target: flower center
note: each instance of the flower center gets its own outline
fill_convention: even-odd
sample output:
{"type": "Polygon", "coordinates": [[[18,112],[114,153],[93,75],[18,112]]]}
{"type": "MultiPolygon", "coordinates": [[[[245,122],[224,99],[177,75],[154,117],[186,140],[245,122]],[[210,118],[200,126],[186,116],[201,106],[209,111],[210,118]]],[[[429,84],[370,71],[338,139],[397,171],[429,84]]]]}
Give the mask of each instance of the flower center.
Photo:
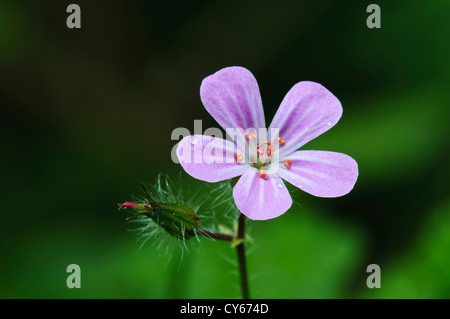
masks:
{"type": "MultiPolygon", "coordinates": [[[[273,145],[271,142],[267,140],[256,145],[256,153],[253,151],[246,162],[259,171],[259,177],[265,179],[269,178],[272,170],[270,169],[272,159],[277,159],[276,152],[277,150],[275,148],[277,145],[273,145]]],[[[244,159],[243,153],[235,153],[235,159],[237,163],[241,163],[244,159]]],[[[278,137],[277,142],[279,148],[280,147],[284,146],[286,142],[282,137],[278,137]]],[[[249,142],[256,139],[257,135],[253,133],[245,136],[249,142]]],[[[291,161],[289,159],[285,159],[283,164],[286,169],[290,169],[291,165],[291,161]]]]}
{"type": "MultiPolygon", "coordinates": [[[[252,162],[249,164],[259,170],[261,170],[264,166],[269,165],[273,154],[273,148],[270,141],[265,141],[263,142],[258,144],[256,148],[256,162],[252,162]]],[[[263,173],[260,173],[260,178],[262,174],[263,175],[264,175],[264,171],[263,173]]],[[[254,157],[253,160],[254,161],[254,157]]]]}
{"type": "MultiPolygon", "coordinates": [[[[257,144],[257,158],[256,162],[251,165],[259,170],[259,177],[265,179],[268,175],[267,167],[269,167],[271,161],[275,150],[271,142],[267,141],[257,144]]],[[[278,140],[279,146],[283,146],[285,144],[285,140],[279,137],[278,140]]],[[[286,168],[290,168],[290,161],[286,159],[285,164],[286,168]]]]}

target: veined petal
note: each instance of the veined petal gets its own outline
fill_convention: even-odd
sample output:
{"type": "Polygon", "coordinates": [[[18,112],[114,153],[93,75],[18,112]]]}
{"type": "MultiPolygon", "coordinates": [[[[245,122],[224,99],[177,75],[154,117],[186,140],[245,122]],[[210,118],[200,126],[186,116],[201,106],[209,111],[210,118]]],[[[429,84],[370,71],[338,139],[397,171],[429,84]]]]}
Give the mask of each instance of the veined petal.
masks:
{"type": "Polygon", "coordinates": [[[342,115],[342,107],[340,102],[333,94],[320,84],[313,82],[306,81],[298,83],[291,88],[283,100],[269,128],[279,129],[279,136],[285,141],[284,145],[280,147],[280,157],[296,150],[311,140],[320,135],[335,125],[342,115]]]}
{"type": "Polygon", "coordinates": [[[291,207],[292,199],[286,187],[280,178],[272,178],[264,179],[259,177],[257,168],[249,167],[239,179],[233,190],[233,196],[238,209],[249,218],[255,220],[264,220],[277,217],[284,213],[291,207]]]}
{"type": "Polygon", "coordinates": [[[337,197],[342,196],[350,192],[353,188],[356,182],[358,175],[358,166],[355,160],[349,156],[341,153],[322,151],[298,151],[291,154],[287,157],[290,162],[290,168],[283,167],[279,169],[278,175],[290,183],[306,192],[318,197],[337,197]]]}
{"type": "Polygon", "coordinates": [[[265,121],[261,98],[258,85],[256,80],[252,73],[243,67],[227,67],[205,78],[202,82],[200,92],[202,102],[206,109],[211,115],[224,129],[231,128],[235,129],[240,128],[244,130],[251,128],[259,129],[260,128],[265,128],[265,121]]]}
{"type": "Polygon", "coordinates": [[[216,182],[232,178],[241,175],[248,166],[243,163],[238,163],[236,156],[236,147],[234,143],[223,139],[209,136],[199,135],[187,136],[180,141],[177,148],[177,155],[181,165],[188,174],[197,179],[209,182],[216,182]]]}

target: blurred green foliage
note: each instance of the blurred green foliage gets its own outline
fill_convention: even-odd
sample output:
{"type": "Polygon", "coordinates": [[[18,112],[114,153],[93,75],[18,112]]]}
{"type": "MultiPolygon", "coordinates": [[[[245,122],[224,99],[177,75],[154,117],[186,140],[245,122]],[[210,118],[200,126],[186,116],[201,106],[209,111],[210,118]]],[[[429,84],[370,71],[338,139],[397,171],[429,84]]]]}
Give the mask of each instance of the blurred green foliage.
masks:
{"type": "MultiPolygon", "coordinates": [[[[204,128],[216,125],[199,101],[200,80],[224,66],[241,65],[252,71],[258,80],[268,123],[286,92],[299,80],[313,80],[323,84],[341,100],[345,113],[336,127],[304,147],[348,153],[359,162],[360,178],[351,194],[337,199],[319,199],[292,188],[295,205],[288,213],[274,220],[248,222],[253,244],[248,244],[248,263],[252,296],[262,298],[450,298],[450,204],[448,200],[449,160],[449,66],[450,46],[447,35],[450,30],[449,1],[377,1],[381,8],[382,29],[374,30],[366,27],[368,1],[195,1],[189,2],[113,1],[75,1],[82,9],[82,29],[70,31],[65,25],[67,1],[11,1],[0,2],[0,42],[1,166],[0,298],[219,298],[240,297],[235,252],[226,242],[193,241],[183,255],[177,247],[167,255],[150,242],[140,250],[133,234],[126,231],[123,213],[117,213],[116,203],[131,199],[131,194],[139,194],[139,181],[152,182],[160,171],[176,176],[182,169],[171,161],[170,152],[175,142],[169,138],[174,127],[193,129],[193,119],[202,119],[204,128]],[[73,263],[81,266],[82,289],[66,288],[66,266],[73,263]],[[366,288],[366,266],[372,263],[381,265],[381,289],[366,288]]],[[[195,190],[203,185],[183,173],[183,186],[195,190]]]]}

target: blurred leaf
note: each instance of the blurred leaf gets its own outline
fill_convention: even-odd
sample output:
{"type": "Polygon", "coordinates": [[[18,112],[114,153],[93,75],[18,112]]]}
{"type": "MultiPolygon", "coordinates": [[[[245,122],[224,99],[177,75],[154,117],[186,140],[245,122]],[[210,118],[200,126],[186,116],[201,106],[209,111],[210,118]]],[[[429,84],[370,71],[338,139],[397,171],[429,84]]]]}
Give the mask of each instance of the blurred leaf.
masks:
{"type": "Polygon", "coordinates": [[[450,298],[450,231],[450,200],[437,206],[431,217],[424,226],[415,243],[410,250],[385,264],[380,264],[381,270],[381,289],[363,290],[362,295],[369,298],[450,298]]]}
{"type": "MultiPolygon", "coordinates": [[[[307,210],[292,209],[289,214],[270,221],[249,221],[249,232],[254,240],[254,244],[246,244],[248,255],[248,267],[250,282],[251,294],[253,298],[331,298],[342,297],[346,292],[346,286],[353,276],[361,257],[364,239],[354,227],[335,221],[330,221],[326,216],[319,214],[311,209],[307,210]]],[[[239,281],[236,262],[236,252],[225,243],[204,242],[202,252],[196,256],[194,270],[190,275],[188,298],[240,298],[239,281]]]]}

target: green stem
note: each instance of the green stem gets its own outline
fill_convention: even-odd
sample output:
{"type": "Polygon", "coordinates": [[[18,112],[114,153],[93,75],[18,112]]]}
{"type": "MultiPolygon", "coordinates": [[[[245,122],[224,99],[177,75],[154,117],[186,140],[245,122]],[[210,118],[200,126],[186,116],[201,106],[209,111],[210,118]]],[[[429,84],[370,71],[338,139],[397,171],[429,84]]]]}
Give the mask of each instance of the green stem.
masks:
{"type": "MultiPolygon", "coordinates": [[[[243,299],[250,299],[249,290],[247,271],[246,258],[244,240],[236,246],[238,259],[240,276],[241,290],[243,299]]],[[[245,239],[245,217],[242,213],[239,217],[238,222],[237,239],[245,239]]]]}

